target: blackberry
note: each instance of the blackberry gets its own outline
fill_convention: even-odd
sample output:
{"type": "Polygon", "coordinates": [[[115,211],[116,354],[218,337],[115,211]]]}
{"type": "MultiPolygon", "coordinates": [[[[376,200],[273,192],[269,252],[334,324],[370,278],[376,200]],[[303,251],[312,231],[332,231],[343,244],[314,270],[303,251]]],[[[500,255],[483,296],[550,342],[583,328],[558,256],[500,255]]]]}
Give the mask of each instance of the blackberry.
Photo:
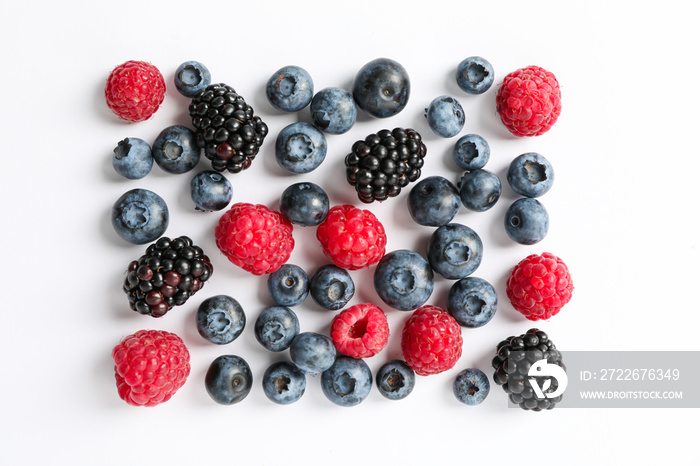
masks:
{"type": "Polygon", "coordinates": [[[131,310],[154,317],[161,317],[174,307],[185,303],[189,297],[201,289],[214,270],[208,256],[185,235],[171,240],[167,237],[162,237],[148,247],[145,254],[129,264],[123,286],[123,291],[127,294],[131,310]]]}
{"type": "Polygon", "coordinates": [[[354,186],[361,201],[365,203],[370,203],[374,201],[383,201],[400,193],[402,188],[415,181],[420,177],[427,149],[420,134],[412,129],[396,128],[392,130],[385,129],[373,134],[368,135],[364,140],[359,140],[353,144],[351,153],[346,156],[345,160],[347,181],[354,186]]]}
{"type": "Polygon", "coordinates": [[[213,169],[222,172],[226,170],[232,173],[237,173],[248,168],[257,154],[268,132],[268,127],[259,116],[254,115],[254,109],[232,88],[224,83],[210,85],[194,94],[188,110],[196,133],[197,146],[204,149],[205,156],[211,161],[213,169]]]}
{"type": "MultiPolygon", "coordinates": [[[[529,380],[533,378],[529,373],[532,365],[538,361],[546,360],[547,364],[554,364],[566,370],[561,354],[545,332],[534,328],[517,337],[512,336],[497,345],[497,353],[491,363],[495,371],[493,377],[495,383],[502,386],[504,390],[509,396],[510,401],[523,409],[537,411],[554,408],[557,403],[561,401],[562,396],[538,398],[529,380]]],[[[542,391],[545,396],[550,393],[554,393],[558,388],[558,380],[552,377],[550,386],[537,382],[543,389],[542,391]]]]}

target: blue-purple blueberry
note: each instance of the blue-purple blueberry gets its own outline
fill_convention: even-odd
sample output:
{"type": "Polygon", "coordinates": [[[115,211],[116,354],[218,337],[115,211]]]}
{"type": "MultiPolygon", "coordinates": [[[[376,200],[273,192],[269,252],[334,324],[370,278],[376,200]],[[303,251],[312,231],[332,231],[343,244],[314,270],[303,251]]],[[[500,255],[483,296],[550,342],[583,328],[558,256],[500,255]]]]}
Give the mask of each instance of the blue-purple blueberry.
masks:
{"type": "Polygon", "coordinates": [[[174,125],[164,129],[157,137],[152,148],[152,155],[157,165],[166,172],[174,174],[180,174],[185,173],[193,169],[197,164],[200,158],[200,149],[196,141],[196,137],[194,131],[187,127],[182,125],[174,125]]]}
{"type": "Polygon", "coordinates": [[[295,313],[287,307],[283,306],[273,306],[267,308],[262,311],[256,320],[254,327],[254,333],[257,341],[265,348],[270,351],[279,352],[289,348],[293,340],[299,333],[300,328],[298,319],[295,313]]]}
{"type": "Polygon", "coordinates": [[[355,285],[348,271],[332,264],[328,264],[319,268],[310,279],[310,294],[313,300],[320,306],[328,310],[338,310],[344,307],[350,300],[353,296],[355,291],[355,285]]]}
{"type": "Polygon", "coordinates": [[[298,401],[305,392],[306,384],[306,376],[292,363],[285,361],[280,361],[274,363],[267,368],[263,375],[262,382],[263,390],[268,399],[278,404],[287,405],[298,401]]]}
{"type": "Polygon", "coordinates": [[[352,95],[359,108],[375,118],[386,118],[396,115],[406,107],[410,94],[410,80],[406,69],[396,61],[386,58],[377,58],[364,65],[358,72],[353,83],[352,95]]]}
{"type": "Polygon", "coordinates": [[[450,289],[448,294],[446,310],[461,325],[470,328],[478,328],[488,323],[496,313],[498,301],[497,294],[493,286],[485,280],[477,277],[465,277],[455,282],[450,289]]]}
{"type": "Polygon", "coordinates": [[[310,182],[300,182],[292,185],[285,189],[282,194],[280,200],[280,213],[288,220],[294,224],[305,226],[317,226],[325,220],[329,210],[329,198],[326,192],[319,186],[310,182]]]}
{"type": "Polygon", "coordinates": [[[402,360],[397,359],[389,361],[381,366],[376,375],[376,385],[381,395],[390,400],[400,400],[406,398],[413,390],[415,386],[415,372],[402,360]]]}
{"type": "Polygon", "coordinates": [[[196,326],[199,333],[203,338],[212,343],[221,345],[230,343],[240,336],[244,329],[246,324],[246,317],[243,309],[239,303],[232,297],[225,295],[217,295],[206,299],[199,306],[196,315],[196,326]]]}
{"type": "Polygon", "coordinates": [[[201,63],[196,61],[186,61],[177,68],[174,79],[175,87],[180,94],[186,97],[192,97],[199,91],[205,88],[211,84],[211,74],[207,67],[201,63]]]}
{"type": "Polygon", "coordinates": [[[449,138],[457,135],[463,129],[465,122],[465,116],[464,111],[460,103],[454,98],[447,95],[436,97],[425,110],[425,116],[429,126],[433,131],[437,135],[444,138],[449,138]]]}
{"type": "Polygon", "coordinates": [[[484,167],[490,158],[490,147],[488,143],[482,136],[475,134],[468,134],[459,138],[454,147],[453,152],[453,158],[458,167],[463,170],[468,171],[479,169],[484,167]]]}
{"type": "Polygon", "coordinates": [[[205,376],[205,386],[208,393],[213,400],[222,405],[230,405],[238,403],[247,397],[251,390],[253,382],[253,378],[252,373],[248,364],[243,358],[235,355],[223,355],[218,357],[211,363],[205,376]]]}
{"type": "Polygon", "coordinates": [[[483,255],[483,244],[478,234],[472,229],[464,225],[456,223],[451,223],[437,228],[430,237],[428,245],[428,260],[433,270],[445,278],[452,279],[461,279],[473,273],[480,265],[483,255]]]}
{"type": "Polygon", "coordinates": [[[335,134],[341,134],[345,133],[351,129],[355,123],[357,116],[357,106],[351,94],[344,89],[334,87],[330,87],[322,90],[315,94],[310,105],[310,110],[311,118],[315,126],[326,133],[335,134]]]}
{"type": "Polygon", "coordinates": [[[291,307],[301,304],[306,298],[309,292],[310,281],[305,271],[297,265],[286,263],[281,266],[278,270],[268,275],[267,285],[269,294],[276,303],[281,306],[291,307]]]}
{"type": "Polygon", "coordinates": [[[337,405],[345,407],[356,406],[366,399],[370,392],[373,382],[372,374],[370,369],[366,362],[362,359],[357,359],[345,356],[340,356],[335,361],[331,367],[324,371],[321,376],[321,385],[324,395],[332,402],[337,405]]]}
{"type": "Polygon", "coordinates": [[[478,169],[464,173],[459,183],[460,189],[460,196],[462,203],[467,209],[478,212],[483,212],[493,207],[500,198],[502,191],[502,186],[500,180],[496,174],[484,169],[478,169]]]}
{"type": "Polygon", "coordinates": [[[374,273],[374,287],[380,298],[388,305],[396,309],[405,311],[416,309],[425,303],[432,294],[434,286],[432,269],[428,261],[416,252],[408,250],[398,250],[387,253],[378,263],[374,273]]]}
{"type": "Polygon", "coordinates": [[[114,153],[112,161],[115,171],[122,176],[128,179],[140,179],[146,176],[151,171],[153,164],[153,159],[150,145],[144,140],[137,138],[126,138],[119,142],[114,149],[114,153]]]}
{"type": "Polygon", "coordinates": [[[538,153],[530,152],[522,154],[514,159],[509,166],[507,174],[507,180],[512,189],[518,194],[528,197],[533,198],[541,196],[547,192],[552,186],[554,179],[554,172],[551,163],[543,156],[538,153]]]}
{"type": "Polygon", "coordinates": [[[332,366],[336,358],[336,349],[333,342],[329,337],[313,332],[301,332],[293,340],[289,348],[290,352],[290,357],[299,370],[308,375],[315,375],[324,372],[332,366]]]}
{"type": "Polygon", "coordinates": [[[453,392],[457,400],[467,405],[472,406],[482,403],[487,396],[490,390],[490,383],[487,376],[481,370],[474,368],[469,368],[458,373],[453,383],[453,392]]]}
{"type": "Polygon", "coordinates": [[[304,122],[297,122],[289,125],[282,129],[278,135],[275,146],[275,154],[277,162],[281,168],[291,173],[298,174],[309,173],[318,167],[325,159],[327,150],[327,144],[325,136],[321,131],[311,124],[304,122]]]}
{"type": "Polygon", "coordinates": [[[136,188],[126,192],[114,203],[111,213],[111,219],[114,230],[124,240],[133,244],[145,244],[155,241],[163,235],[169,225],[169,212],[166,204],[162,197],[152,191],[140,188],[136,188]]]}
{"type": "Polygon", "coordinates": [[[266,94],[269,101],[272,106],[277,109],[286,112],[295,112],[301,110],[311,103],[314,93],[314,86],[312,78],[306,70],[298,66],[290,65],[283,67],[275,72],[269,79],[266,85],[266,94]]]}
{"type": "Polygon", "coordinates": [[[461,90],[469,94],[475,95],[482,94],[488,90],[493,84],[495,76],[493,67],[490,62],[479,56],[473,56],[465,59],[459,64],[456,73],[456,81],[461,90]]]}
{"type": "Polygon", "coordinates": [[[514,241],[520,244],[527,245],[533,245],[545,238],[548,232],[549,224],[549,218],[548,213],[543,204],[537,200],[532,198],[520,198],[513,203],[506,212],[504,220],[505,229],[508,236],[514,241]]]}
{"type": "Polygon", "coordinates": [[[206,170],[199,173],[193,177],[190,183],[190,190],[191,198],[195,204],[196,210],[205,211],[218,211],[224,209],[231,201],[233,193],[233,189],[229,180],[222,174],[213,170],[206,170]]]}
{"type": "Polygon", "coordinates": [[[441,176],[430,176],[419,181],[411,190],[408,197],[408,209],[410,214],[414,221],[421,225],[428,226],[440,226],[449,223],[455,216],[458,213],[461,203],[459,192],[452,182],[441,176]]]}

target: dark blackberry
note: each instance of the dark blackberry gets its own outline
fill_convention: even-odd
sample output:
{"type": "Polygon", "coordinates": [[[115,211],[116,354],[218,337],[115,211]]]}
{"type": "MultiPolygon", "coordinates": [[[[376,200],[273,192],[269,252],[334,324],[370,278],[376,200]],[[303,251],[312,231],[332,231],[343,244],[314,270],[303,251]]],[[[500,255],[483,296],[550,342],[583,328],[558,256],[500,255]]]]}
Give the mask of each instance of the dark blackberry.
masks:
{"type": "Polygon", "coordinates": [[[211,161],[213,169],[222,172],[226,170],[232,173],[237,173],[249,167],[258,152],[268,132],[268,127],[259,116],[254,115],[254,109],[232,88],[224,83],[211,85],[195,93],[189,106],[189,111],[196,134],[197,143],[199,147],[204,149],[205,156],[211,161]]]}
{"type": "Polygon", "coordinates": [[[188,298],[202,288],[213,272],[213,268],[208,256],[185,235],[174,239],[162,237],[148,247],[145,254],[129,264],[123,286],[123,290],[127,295],[132,310],[155,317],[161,317],[175,306],[184,304],[188,298]]]}
{"type": "MultiPolygon", "coordinates": [[[[555,364],[566,370],[561,354],[545,332],[534,328],[517,337],[512,336],[497,345],[497,353],[491,363],[495,371],[493,377],[494,382],[501,386],[508,395],[511,402],[526,410],[540,411],[553,408],[562,399],[562,395],[552,398],[538,398],[530,383],[528,374],[532,365],[536,362],[545,359],[548,364],[555,364]]],[[[552,384],[542,392],[546,394],[555,392],[558,387],[558,381],[554,378],[550,378],[552,384]]]]}
{"type": "Polygon", "coordinates": [[[370,203],[376,200],[381,201],[397,196],[403,187],[416,180],[421,176],[421,170],[427,150],[420,134],[412,129],[396,128],[392,131],[387,129],[382,130],[354,143],[352,147],[352,152],[346,156],[345,160],[347,181],[354,186],[360,200],[365,203],[370,203]]]}

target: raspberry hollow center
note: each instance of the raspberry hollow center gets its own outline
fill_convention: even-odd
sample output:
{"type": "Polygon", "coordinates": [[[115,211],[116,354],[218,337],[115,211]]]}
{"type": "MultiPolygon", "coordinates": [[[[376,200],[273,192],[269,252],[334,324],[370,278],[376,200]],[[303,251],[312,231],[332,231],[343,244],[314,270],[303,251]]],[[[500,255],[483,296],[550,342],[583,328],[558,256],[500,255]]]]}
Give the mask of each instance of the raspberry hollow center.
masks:
{"type": "Polygon", "coordinates": [[[358,339],[362,337],[367,331],[367,319],[366,317],[360,320],[359,320],[351,326],[349,333],[349,337],[354,339],[358,339]]]}

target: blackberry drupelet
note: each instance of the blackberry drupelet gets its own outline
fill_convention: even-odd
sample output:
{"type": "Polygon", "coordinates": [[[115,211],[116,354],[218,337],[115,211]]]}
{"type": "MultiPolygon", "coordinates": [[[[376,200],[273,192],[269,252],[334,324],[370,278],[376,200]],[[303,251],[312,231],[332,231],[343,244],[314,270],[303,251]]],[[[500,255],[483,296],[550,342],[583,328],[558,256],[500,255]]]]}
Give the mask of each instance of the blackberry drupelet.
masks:
{"type": "Polygon", "coordinates": [[[345,160],[347,181],[354,186],[360,200],[365,203],[370,203],[374,201],[383,201],[396,196],[400,193],[402,188],[415,181],[420,177],[427,149],[420,134],[412,129],[396,128],[392,130],[385,129],[373,134],[368,135],[364,140],[359,140],[353,144],[351,153],[346,156],[345,160]]]}
{"type": "Polygon", "coordinates": [[[254,109],[230,86],[222,83],[209,85],[195,94],[189,106],[189,113],[192,118],[192,123],[195,129],[198,146],[204,149],[205,156],[212,162],[212,168],[220,172],[227,170],[232,173],[237,173],[248,168],[257,154],[268,132],[268,127],[259,116],[254,115],[254,109]]]}
{"type": "MultiPolygon", "coordinates": [[[[495,371],[493,377],[496,384],[501,385],[508,395],[511,402],[526,410],[540,411],[554,408],[557,403],[561,401],[562,395],[551,398],[539,398],[528,379],[532,378],[529,374],[531,366],[538,361],[545,360],[549,364],[557,365],[566,371],[561,354],[545,332],[533,328],[519,336],[511,336],[497,345],[497,353],[491,363],[495,371]]],[[[558,388],[558,381],[554,378],[550,378],[551,384],[540,384],[543,389],[543,394],[554,393],[558,388]]]]}
{"type": "Polygon", "coordinates": [[[183,304],[204,285],[214,271],[208,256],[185,235],[171,240],[167,237],[162,237],[148,247],[145,254],[129,264],[123,286],[123,291],[127,294],[131,310],[154,317],[161,317],[174,307],[183,304]]]}

